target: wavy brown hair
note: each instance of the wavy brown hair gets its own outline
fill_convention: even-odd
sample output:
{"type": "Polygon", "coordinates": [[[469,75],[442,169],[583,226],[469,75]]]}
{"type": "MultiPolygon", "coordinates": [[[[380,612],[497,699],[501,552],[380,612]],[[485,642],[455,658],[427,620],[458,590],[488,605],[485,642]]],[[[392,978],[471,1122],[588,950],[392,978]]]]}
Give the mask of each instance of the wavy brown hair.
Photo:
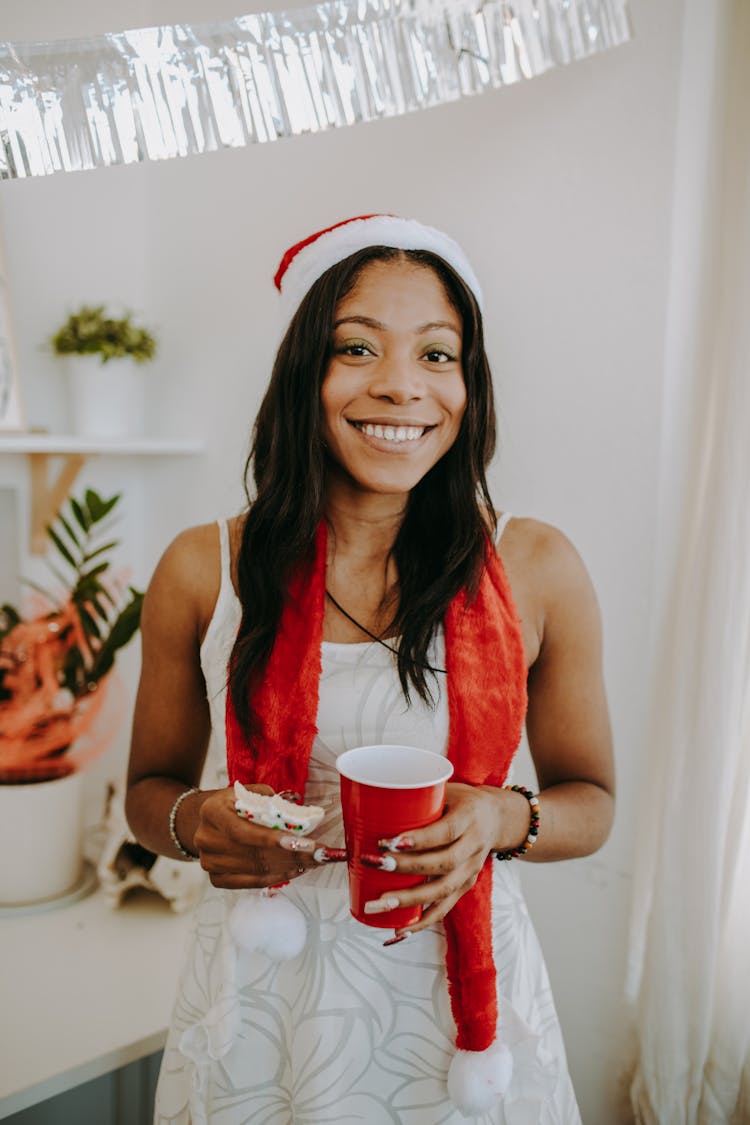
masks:
{"type": "Polygon", "coordinates": [[[238,720],[248,737],[257,726],[249,696],[264,672],[277,633],[291,575],[299,566],[313,563],[317,527],[325,513],[326,451],[322,441],[321,389],[332,352],[333,323],[337,305],[353,289],[366,266],[375,261],[407,260],[434,271],[463,323],[462,365],[466,391],[466,407],[455,443],[412,490],[392,551],[398,577],[399,599],[393,625],[400,636],[397,658],[398,677],[408,703],[412,687],[423,700],[430,702],[428,647],[453,598],[462,589],[475,593],[495,519],[485,473],[495,448],[496,428],[491,374],[484,347],[481,313],[471,291],[451,267],[431,252],[369,247],[333,266],[311,287],[292,320],[277,353],[271,379],[256,420],[244,478],[248,504],[238,559],[238,590],[242,606],[242,620],[230,662],[229,688],[238,720]]]}

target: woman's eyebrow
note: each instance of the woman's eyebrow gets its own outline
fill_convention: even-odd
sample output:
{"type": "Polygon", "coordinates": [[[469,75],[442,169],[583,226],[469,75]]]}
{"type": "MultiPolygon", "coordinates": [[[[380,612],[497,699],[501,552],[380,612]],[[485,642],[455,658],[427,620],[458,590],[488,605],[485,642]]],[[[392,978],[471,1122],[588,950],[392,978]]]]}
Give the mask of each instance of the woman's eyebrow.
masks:
{"type": "Polygon", "coordinates": [[[436,321],[434,322],[429,322],[420,326],[417,330],[418,334],[441,329],[447,329],[451,331],[456,335],[460,335],[459,329],[453,323],[445,321],[436,321]]]}
{"type": "MultiPolygon", "coordinates": [[[[359,324],[376,330],[385,331],[389,330],[387,325],[373,318],[362,315],[354,315],[337,319],[332,327],[335,329],[346,323],[359,324]]],[[[445,321],[434,321],[418,326],[415,331],[415,335],[442,329],[447,329],[459,337],[460,333],[455,324],[445,321]]]]}
{"type": "Polygon", "coordinates": [[[385,324],[375,319],[365,316],[348,316],[336,320],[333,325],[334,329],[346,323],[360,324],[377,330],[386,331],[387,327],[385,324]]]}

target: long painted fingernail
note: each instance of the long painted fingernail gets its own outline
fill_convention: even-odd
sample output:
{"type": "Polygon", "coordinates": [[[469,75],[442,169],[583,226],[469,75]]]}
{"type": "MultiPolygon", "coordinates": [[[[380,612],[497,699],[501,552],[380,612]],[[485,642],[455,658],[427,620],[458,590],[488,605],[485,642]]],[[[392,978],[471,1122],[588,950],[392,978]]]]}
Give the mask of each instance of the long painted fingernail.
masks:
{"type": "Polygon", "coordinates": [[[391,872],[397,870],[397,862],[395,856],[390,854],[386,855],[378,855],[362,854],[360,858],[361,863],[367,866],[391,872]]]}
{"type": "Polygon", "coordinates": [[[371,901],[364,904],[364,913],[368,914],[372,914],[390,911],[399,908],[399,899],[394,896],[385,896],[380,899],[371,901]]]}
{"type": "Polygon", "coordinates": [[[408,933],[400,933],[402,934],[397,934],[393,937],[383,942],[383,947],[391,946],[404,941],[411,935],[408,933]]]}
{"type": "Polygon", "coordinates": [[[317,846],[315,841],[298,836],[283,835],[278,839],[278,844],[281,848],[291,851],[314,852],[317,846]]]}
{"type": "Polygon", "coordinates": [[[319,864],[334,861],[342,861],[347,859],[347,853],[345,848],[336,848],[324,846],[319,846],[313,853],[313,858],[315,862],[319,864]]]}
{"type": "Polygon", "coordinates": [[[409,850],[414,847],[413,839],[406,835],[398,835],[389,839],[387,838],[378,840],[378,847],[384,850],[392,852],[409,850]]]}

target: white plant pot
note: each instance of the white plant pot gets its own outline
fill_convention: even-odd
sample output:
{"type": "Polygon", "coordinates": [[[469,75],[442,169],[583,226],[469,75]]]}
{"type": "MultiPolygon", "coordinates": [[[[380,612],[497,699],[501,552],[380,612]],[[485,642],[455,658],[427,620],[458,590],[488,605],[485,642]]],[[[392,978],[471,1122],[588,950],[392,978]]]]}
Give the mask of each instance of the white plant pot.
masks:
{"type": "Polygon", "coordinates": [[[68,356],[68,367],[73,429],[78,436],[99,437],[137,437],[143,435],[145,427],[145,391],[144,372],[131,358],[113,359],[103,364],[97,355],[68,356]]]}
{"type": "Polygon", "coordinates": [[[60,897],[73,889],[81,877],[83,861],[82,840],[83,776],[79,771],[63,777],[48,781],[23,784],[0,784],[0,853],[4,858],[0,868],[0,906],[24,905],[60,897]]]}

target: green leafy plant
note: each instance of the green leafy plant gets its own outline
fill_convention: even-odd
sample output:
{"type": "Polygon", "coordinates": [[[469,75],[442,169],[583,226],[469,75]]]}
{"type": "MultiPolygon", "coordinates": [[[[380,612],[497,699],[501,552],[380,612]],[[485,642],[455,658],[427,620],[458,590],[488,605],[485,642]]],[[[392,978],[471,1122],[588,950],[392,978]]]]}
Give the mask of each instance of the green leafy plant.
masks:
{"type": "Polygon", "coordinates": [[[58,582],[56,595],[32,582],[27,583],[44,595],[46,606],[34,616],[26,619],[11,605],[0,606],[0,783],[49,779],[69,773],[78,766],[71,750],[77,739],[89,730],[105,696],[105,680],[115,661],[116,653],[129,642],[139,628],[143,594],[109,573],[111,553],[120,543],[112,537],[113,514],[121,494],[104,499],[91,488],[79,499],[71,496],[47,530],[53,551],[44,559],[58,582]]]}
{"type": "Polygon", "coordinates": [[[84,306],[72,314],[50,340],[55,355],[100,355],[102,364],[117,358],[130,357],[138,363],[144,363],[154,358],[157,346],[155,338],[148,330],[133,323],[131,313],[119,318],[107,315],[105,306],[84,306]]]}
{"type": "Polygon", "coordinates": [[[70,592],[67,599],[76,607],[86,639],[94,660],[87,668],[83,653],[76,647],[70,649],[64,670],[64,683],[74,695],[102,678],[112,667],[116,652],[128,643],[139,627],[143,593],[128,585],[128,597],[118,596],[103,578],[110,567],[109,553],[119,545],[119,540],[108,538],[113,521],[107,519],[120,501],[120,493],[106,500],[89,488],[80,500],[70,496],[68,512],[61,510],[54,523],[47,528],[48,536],[69,571],[68,579],[55,568],[56,576],[66,582],[70,592]]]}
{"type": "MultiPolygon", "coordinates": [[[[45,619],[52,620],[72,604],[79,619],[85,644],[73,643],[68,648],[63,666],[58,671],[58,682],[75,696],[83,695],[111,669],[117,651],[128,643],[139,628],[143,593],[129,585],[124,593],[105,578],[110,567],[110,554],[119,544],[119,540],[110,537],[114,520],[110,518],[121,498],[121,493],[104,500],[94,489],[88,489],[80,499],[71,496],[52,524],[47,527],[47,533],[57,556],[55,562],[47,555],[45,561],[63,590],[62,595],[57,595],[27,579],[25,583],[44,595],[51,608],[45,619]]],[[[16,626],[23,623],[22,615],[12,606],[7,604],[0,607],[0,641],[11,634],[16,626]]]]}

